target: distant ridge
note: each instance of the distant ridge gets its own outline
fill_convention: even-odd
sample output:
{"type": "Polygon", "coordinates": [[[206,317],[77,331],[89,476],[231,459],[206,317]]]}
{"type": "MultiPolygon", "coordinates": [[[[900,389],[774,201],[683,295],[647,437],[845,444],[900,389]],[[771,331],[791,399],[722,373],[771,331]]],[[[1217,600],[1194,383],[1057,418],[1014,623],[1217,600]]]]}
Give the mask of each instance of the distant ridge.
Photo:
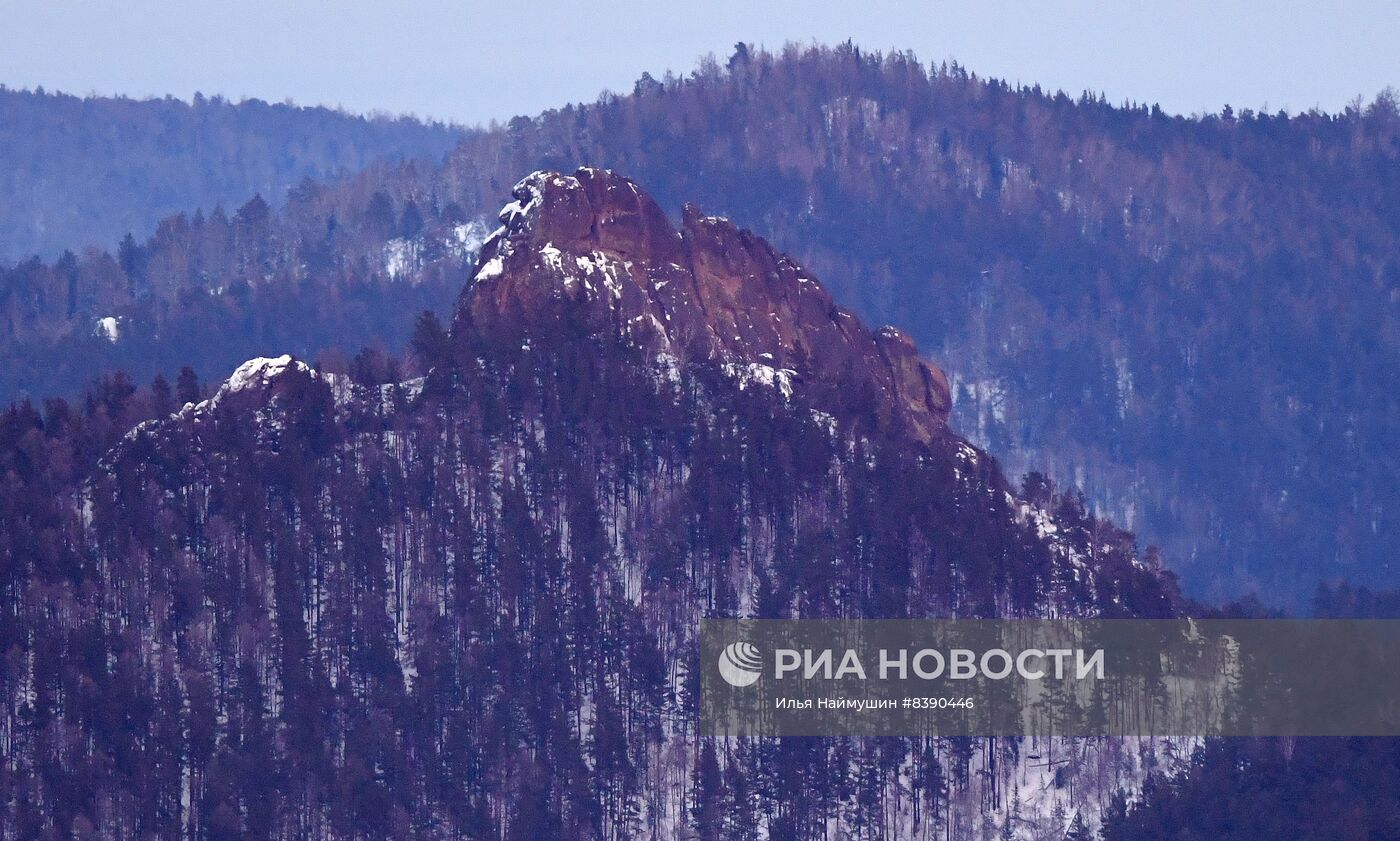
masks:
{"type": "Polygon", "coordinates": [[[259,193],[276,206],[302,178],[325,179],[356,172],[381,159],[439,158],[458,141],[458,128],[406,118],[362,117],[327,108],[197,96],[192,103],[174,98],[87,97],[0,88],[0,262],[14,262],[36,254],[47,260],[92,244],[111,250],[127,232],[144,239],[166,215],[219,205],[237,206],[259,193]]]}

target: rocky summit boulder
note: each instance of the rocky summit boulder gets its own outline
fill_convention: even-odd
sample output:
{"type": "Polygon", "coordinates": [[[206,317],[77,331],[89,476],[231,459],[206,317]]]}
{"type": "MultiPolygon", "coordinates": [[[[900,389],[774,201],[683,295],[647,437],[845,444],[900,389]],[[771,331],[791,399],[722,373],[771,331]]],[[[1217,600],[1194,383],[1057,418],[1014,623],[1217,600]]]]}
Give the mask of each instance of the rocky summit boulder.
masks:
{"type": "Polygon", "coordinates": [[[573,176],[539,170],[520,181],[499,217],[502,225],[484,245],[471,283],[465,288],[456,317],[458,329],[480,331],[497,341],[522,341],[565,320],[601,337],[620,338],[652,354],[678,362],[718,364],[736,375],[805,390],[813,402],[836,411],[864,411],[927,442],[945,431],[950,402],[947,380],[940,370],[920,359],[912,340],[893,327],[871,332],[848,310],[836,305],[827,290],[789,256],[778,252],[765,240],[723,218],[706,215],[687,205],[678,231],[653,199],[631,180],[605,169],[581,168],[573,176]]]}

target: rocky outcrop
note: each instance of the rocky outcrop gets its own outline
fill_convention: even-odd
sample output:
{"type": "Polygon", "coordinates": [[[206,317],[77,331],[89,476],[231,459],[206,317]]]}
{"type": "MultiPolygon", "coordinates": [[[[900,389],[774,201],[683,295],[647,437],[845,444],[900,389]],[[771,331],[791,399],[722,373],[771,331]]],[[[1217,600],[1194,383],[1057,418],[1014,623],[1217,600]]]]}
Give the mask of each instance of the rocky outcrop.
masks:
{"type": "Polygon", "coordinates": [[[459,305],[454,330],[482,330],[496,340],[514,341],[565,322],[600,336],[610,335],[683,363],[714,363],[801,391],[826,409],[867,412],[926,441],[944,432],[950,403],[947,381],[942,372],[921,360],[911,339],[893,327],[871,332],[850,312],[836,305],[825,288],[790,258],[753,233],[687,206],[678,232],[652,198],[630,180],[607,170],[584,168],[571,175],[536,171],[513,188],[514,200],[499,214],[502,225],[484,245],[474,276],[459,305]]]}

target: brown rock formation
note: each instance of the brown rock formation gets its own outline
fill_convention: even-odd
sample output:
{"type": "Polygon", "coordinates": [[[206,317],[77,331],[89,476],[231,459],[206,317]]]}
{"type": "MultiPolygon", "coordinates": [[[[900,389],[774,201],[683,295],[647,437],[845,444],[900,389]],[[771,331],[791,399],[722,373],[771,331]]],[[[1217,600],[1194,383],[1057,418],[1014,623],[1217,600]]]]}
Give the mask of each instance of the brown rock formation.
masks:
{"type": "Polygon", "coordinates": [[[944,430],[950,404],[947,382],[941,371],[921,360],[911,339],[893,327],[871,332],[787,255],[779,254],[764,239],[687,205],[679,233],[652,199],[628,179],[605,170],[582,168],[572,176],[536,171],[514,187],[515,200],[500,212],[501,228],[486,242],[473,278],[458,307],[457,329],[476,329],[503,340],[524,339],[542,326],[566,319],[600,335],[610,334],[657,354],[667,353],[680,363],[716,363],[732,374],[802,390],[827,411],[866,411],[927,441],[944,430]]]}

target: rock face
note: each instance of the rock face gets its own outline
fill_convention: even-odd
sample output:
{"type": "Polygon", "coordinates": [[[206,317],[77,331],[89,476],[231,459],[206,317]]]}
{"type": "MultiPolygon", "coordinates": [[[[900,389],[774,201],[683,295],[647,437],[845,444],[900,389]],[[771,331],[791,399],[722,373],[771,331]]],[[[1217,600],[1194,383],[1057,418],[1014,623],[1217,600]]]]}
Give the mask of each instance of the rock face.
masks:
{"type": "Polygon", "coordinates": [[[950,402],[944,373],[921,360],[910,338],[892,327],[871,332],[850,312],[835,305],[829,293],[788,256],[779,253],[763,239],[721,218],[705,216],[688,205],[678,232],[653,199],[630,180],[607,170],[583,168],[571,176],[550,172],[534,172],[514,187],[514,200],[499,214],[502,225],[484,245],[477,269],[459,304],[455,329],[482,331],[497,341],[528,340],[533,333],[567,322],[599,336],[611,335],[680,362],[724,365],[726,371],[803,391],[815,404],[837,411],[866,411],[924,441],[944,433],[950,402]]]}

